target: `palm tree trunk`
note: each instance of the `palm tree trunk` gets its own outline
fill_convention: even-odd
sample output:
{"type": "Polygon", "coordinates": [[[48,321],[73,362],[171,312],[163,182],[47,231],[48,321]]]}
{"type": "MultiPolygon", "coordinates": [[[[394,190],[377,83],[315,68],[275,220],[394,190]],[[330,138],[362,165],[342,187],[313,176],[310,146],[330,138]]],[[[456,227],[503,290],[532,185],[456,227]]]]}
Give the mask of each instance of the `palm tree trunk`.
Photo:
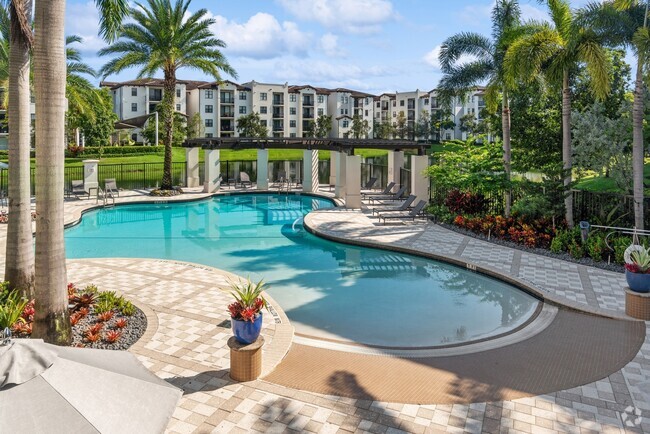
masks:
{"type": "Polygon", "coordinates": [[[9,57],[9,97],[8,106],[12,110],[8,120],[9,176],[8,194],[9,218],[7,230],[5,280],[9,281],[11,288],[20,289],[30,300],[34,295],[34,263],[30,187],[30,143],[31,139],[30,88],[30,53],[31,37],[20,32],[16,12],[16,8],[22,8],[22,13],[26,15],[27,22],[31,24],[31,15],[32,5],[31,0],[19,0],[14,3],[11,9],[11,18],[13,26],[9,57]]]}
{"type": "Polygon", "coordinates": [[[509,98],[507,90],[504,86],[503,91],[502,114],[503,146],[503,153],[504,169],[508,183],[507,189],[505,195],[505,216],[510,217],[511,208],[512,194],[509,183],[511,179],[511,145],[510,141],[511,137],[510,131],[511,121],[510,117],[509,98]]]}
{"type": "Polygon", "coordinates": [[[164,162],[163,177],[161,185],[161,189],[170,191],[173,187],[172,172],[172,153],[173,131],[174,109],[176,86],[176,81],[175,70],[172,68],[166,68],[164,74],[164,93],[162,103],[164,128],[163,139],[165,149],[164,152],[164,162]]]}
{"type": "Polygon", "coordinates": [[[565,198],[565,217],[569,228],[572,228],[574,224],[573,207],[573,196],[570,187],[572,180],[572,155],[571,132],[571,97],[569,83],[569,72],[565,69],[563,77],[562,100],[562,148],[564,176],[565,198]]]}
{"type": "Polygon", "coordinates": [[[639,55],[637,66],[633,108],[633,187],[634,207],[635,227],[639,229],[644,229],[644,145],[643,140],[644,100],[643,65],[644,60],[641,53],[639,55]]]}
{"type": "Polygon", "coordinates": [[[65,0],[44,0],[37,2],[35,17],[34,77],[36,100],[36,260],[36,310],[33,335],[50,343],[66,345],[72,340],[67,303],[67,282],[65,258],[63,197],[64,191],[65,106],[66,64],[64,45],[64,22],[65,0]]]}

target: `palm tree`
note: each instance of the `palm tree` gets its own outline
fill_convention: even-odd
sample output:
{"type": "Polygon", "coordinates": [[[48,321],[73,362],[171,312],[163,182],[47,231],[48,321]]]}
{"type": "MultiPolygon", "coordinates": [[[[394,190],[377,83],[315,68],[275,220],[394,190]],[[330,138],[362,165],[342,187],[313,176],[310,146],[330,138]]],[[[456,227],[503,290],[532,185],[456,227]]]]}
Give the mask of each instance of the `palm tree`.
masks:
{"type": "Polygon", "coordinates": [[[164,72],[164,90],[161,108],[164,126],[163,141],[165,147],[164,168],[161,189],[166,190],[172,189],[171,163],[172,151],[174,100],[176,88],[176,73],[179,68],[185,67],[197,69],[219,80],[222,71],[236,78],[236,73],[219,49],[226,46],[224,42],[214,37],[209,27],[216,21],[204,18],[207,13],[205,8],[185,18],[191,0],[177,0],[172,7],[171,0],[147,0],[148,8],[138,3],[130,11],[135,23],[124,24],[116,42],[100,51],[99,55],[118,55],[102,68],[101,73],[104,77],[134,66],[140,67],[138,78],[152,76],[158,69],[164,72]]]}
{"type": "MultiPolygon", "coordinates": [[[[503,66],[505,54],[511,44],[519,37],[520,11],[518,2],[514,0],[498,0],[492,12],[492,40],[476,33],[460,33],[449,38],[442,44],[439,59],[444,76],[437,87],[445,100],[453,96],[463,97],[473,88],[482,83],[486,83],[486,102],[490,110],[495,111],[498,105],[498,97],[501,92],[503,143],[503,153],[504,169],[507,179],[510,180],[511,166],[509,88],[503,66]],[[473,60],[466,62],[462,62],[462,56],[471,56],[473,60]]],[[[511,204],[511,196],[508,192],[506,196],[506,206],[505,213],[509,216],[511,204]]]]}
{"type": "Polygon", "coordinates": [[[607,54],[602,45],[602,38],[591,28],[580,25],[567,0],[547,0],[552,23],[535,24],[535,30],[515,41],[508,50],[505,60],[507,75],[514,81],[514,77],[527,83],[542,72],[549,82],[560,84],[562,89],[562,138],[564,181],[566,192],[565,200],[566,220],[569,227],[573,227],[573,200],[569,191],[572,181],[571,106],[570,78],[579,63],[584,63],[591,78],[592,89],[598,98],[604,98],[609,92],[610,82],[609,78],[610,64],[607,54]]]}
{"type": "Polygon", "coordinates": [[[616,0],[602,3],[592,3],[588,5],[581,11],[583,20],[601,32],[608,44],[632,49],[637,58],[637,62],[632,119],[633,127],[633,185],[635,228],[644,229],[644,150],[643,137],[644,105],[644,69],[650,53],[650,33],[648,29],[648,1],[616,0]]]}
{"type": "Polygon", "coordinates": [[[7,104],[6,97],[6,91],[8,88],[9,66],[10,35],[10,19],[8,9],[4,7],[0,7],[0,87],[3,91],[2,99],[0,101],[2,107],[6,108],[7,104]]]}
{"type": "Polygon", "coordinates": [[[83,39],[76,35],[66,36],[66,72],[66,97],[68,101],[68,110],[80,113],[87,113],[92,114],[92,109],[94,104],[97,100],[97,96],[94,85],[84,76],[96,77],[97,73],[90,66],[83,62],[79,50],[71,45],[77,43],[82,43],[83,39]]]}
{"type": "Polygon", "coordinates": [[[30,185],[30,158],[31,126],[30,103],[30,53],[33,37],[31,26],[31,17],[32,5],[31,0],[16,0],[9,3],[10,20],[3,19],[3,28],[8,23],[10,30],[8,73],[3,75],[8,81],[8,105],[12,110],[8,119],[9,177],[8,182],[9,218],[7,231],[5,279],[10,282],[11,287],[20,290],[29,297],[33,296],[34,286],[34,259],[31,210],[30,185]]]}

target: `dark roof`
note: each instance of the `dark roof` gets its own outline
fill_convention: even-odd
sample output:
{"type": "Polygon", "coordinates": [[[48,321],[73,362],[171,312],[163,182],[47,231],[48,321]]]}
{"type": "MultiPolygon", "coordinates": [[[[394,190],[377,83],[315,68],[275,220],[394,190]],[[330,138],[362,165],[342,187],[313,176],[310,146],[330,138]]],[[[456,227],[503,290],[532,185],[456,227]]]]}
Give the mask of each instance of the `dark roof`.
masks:
{"type": "Polygon", "coordinates": [[[326,94],[326,95],[330,94],[330,90],[325,88],[320,88],[315,86],[309,85],[290,85],[292,86],[288,86],[288,92],[291,93],[297,93],[301,90],[308,88],[313,89],[315,90],[317,94],[326,94]]]}
{"type": "Polygon", "coordinates": [[[356,148],[392,150],[411,149],[416,149],[420,155],[424,154],[430,145],[414,141],[397,139],[393,140],[375,139],[327,138],[240,138],[229,137],[227,138],[204,138],[187,140],[182,146],[187,147],[201,147],[205,149],[298,149],[344,151],[351,150],[356,148]]]}
{"type": "MultiPolygon", "coordinates": [[[[125,86],[150,86],[163,87],[164,83],[164,79],[150,78],[144,78],[122,82],[101,82],[99,86],[109,87],[112,89],[116,89],[125,86]]],[[[177,80],[177,84],[187,84],[189,81],[181,80],[177,80]]]]}
{"type": "Polygon", "coordinates": [[[375,98],[375,95],[367,93],[349,89],[345,88],[337,88],[333,89],[330,89],[330,92],[350,93],[352,97],[359,98],[371,97],[375,98]]]}

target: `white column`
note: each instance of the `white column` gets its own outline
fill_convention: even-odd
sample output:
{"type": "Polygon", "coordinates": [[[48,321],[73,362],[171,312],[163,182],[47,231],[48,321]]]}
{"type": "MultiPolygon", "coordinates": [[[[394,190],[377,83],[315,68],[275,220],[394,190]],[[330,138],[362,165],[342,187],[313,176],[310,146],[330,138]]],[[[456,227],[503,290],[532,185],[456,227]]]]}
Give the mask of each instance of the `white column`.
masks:
{"type": "Polygon", "coordinates": [[[185,148],[186,154],[186,181],[185,183],[186,187],[199,187],[199,148],[195,147],[193,148],[185,148]]]}
{"type": "Polygon", "coordinates": [[[318,150],[304,150],[303,155],[303,192],[317,192],[319,187],[318,172],[318,150]]]}
{"type": "Polygon", "coordinates": [[[257,190],[268,190],[269,186],[268,162],[269,160],[269,151],[266,149],[257,149],[257,190]]]}
{"type": "Polygon", "coordinates": [[[95,189],[99,186],[98,181],[98,164],[99,160],[90,159],[88,160],[83,160],[84,168],[84,187],[85,191],[89,192],[91,188],[95,189]]]}
{"type": "Polygon", "coordinates": [[[221,181],[220,160],[220,151],[216,149],[209,150],[205,149],[205,169],[204,192],[211,193],[218,191],[220,186],[221,181]]]}
{"type": "Polygon", "coordinates": [[[388,179],[386,183],[395,182],[396,186],[394,188],[394,192],[400,188],[400,171],[404,166],[404,151],[388,151],[388,179]]]}
{"type": "Polygon", "coordinates": [[[411,158],[411,194],[417,196],[417,201],[422,200],[429,201],[429,190],[430,182],[428,176],[426,175],[426,171],[429,166],[429,157],[425,155],[421,156],[413,155],[411,158]]]}
{"type": "Polygon", "coordinates": [[[361,209],[360,181],[361,173],[360,168],[361,160],[361,156],[347,156],[346,161],[346,167],[345,174],[347,181],[345,188],[345,207],[351,209],[361,209]]]}
{"type": "Polygon", "coordinates": [[[336,185],[336,170],[340,153],[335,151],[331,151],[330,154],[330,170],[329,185],[336,185]]]}
{"type": "Polygon", "coordinates": [[[335,191],[335,198],[344,198],[345,194],[346,186],[346,174],[347,160],[348,156],[345,152],[341,152],[337,157],[335,191]]]}

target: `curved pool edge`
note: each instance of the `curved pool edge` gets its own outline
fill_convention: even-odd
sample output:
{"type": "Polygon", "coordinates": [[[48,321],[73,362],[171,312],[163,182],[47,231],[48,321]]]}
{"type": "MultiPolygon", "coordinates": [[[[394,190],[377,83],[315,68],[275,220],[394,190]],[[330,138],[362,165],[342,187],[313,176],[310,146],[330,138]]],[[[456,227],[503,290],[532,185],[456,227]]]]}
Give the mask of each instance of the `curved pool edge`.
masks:
{"type": "Polygon", "coordinates": [[[304,217],[303,225],[307,231],[316,236],[332,241],[355,246],[374,248],[417,256],[428,259],[435,260],[465,268],[469,271],[476,272],[494,278],[511,285],[544,303],[548,303],[558,307],[605,318],[638,322],[639,320],[617,312],[581,304],[564,298],[558,297],[522,279],[468,260],[463,257],[426,252],[412,248],[392,245],[384,243],[361,239],[340,237],[319,229],[313,221],[315,214],[330,212],[327,210],[317,210],[309,213],[304,217]]]}

